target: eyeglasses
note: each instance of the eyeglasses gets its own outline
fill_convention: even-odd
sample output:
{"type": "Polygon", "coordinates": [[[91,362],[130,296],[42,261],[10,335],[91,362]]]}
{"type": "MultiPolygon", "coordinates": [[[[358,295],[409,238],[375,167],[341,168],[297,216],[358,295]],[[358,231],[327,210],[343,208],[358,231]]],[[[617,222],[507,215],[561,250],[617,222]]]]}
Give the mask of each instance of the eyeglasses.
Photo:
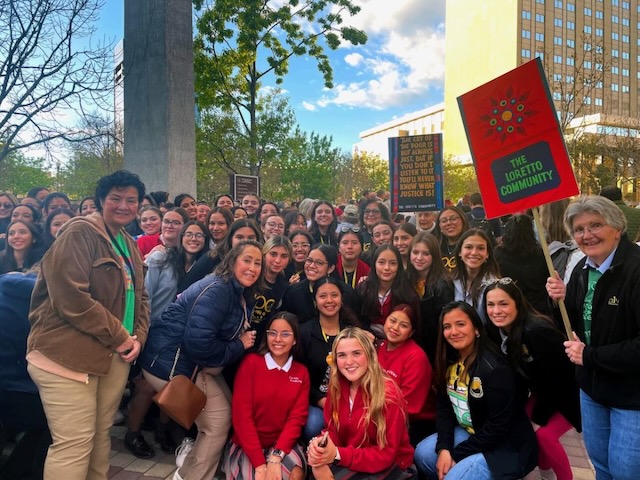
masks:
{"type": "Polygon", "coordinates": [[[14,207],[14,204],[12,203],[0,203],[0,208],[6,209],[10,209],[14,207]]]}
{"type": "Polygon", "coordinates": [[[381,213],[379,209],[365,209],[364,211],[364,215],[367,216],[373,216],[380,215],[380,213],[381,213]]]}
{"type": "Polygon", "coordinates": [[[289,331],[277,332],[279,331],[273,330],[266,330],[266,333],[269,338],[274,339],[278,338],[278,336],[283,340],[287,340],[292,337],[293,337],[293,332],[289,331]]]}
{"type": "Polygon", "coordinates": [[[594,223],[587,227],[579,227],[573,230],[572,234],[574,238],[582,238],[588,230],[588,232],[593,235],[596,235],[600,233],[606,225],[601,223],[594,223]]]}
{"type": "Polygon", "coordinates": [[[302,249],[309,248],[311,244],[307,243],[293,243],[292,246],[293,249],[302,249]]]}
{"type": "Polygon", "coordinates": [[[273,229],[284,230],[284,224],[280,224],[275,222],[268,222],[267,221],[266,226],[273,229]]]}
{"type": "Polygon", "coordinates": [[[308,256],[305,260],[305,265],[309,265],[313,264],[317,267],[322,267],[328,264],[326,261],[318,259],[314,259],[308,256]]]}
{"type": "Polygon", "coordinates": [[[205,238],[205,236],[203,233],[197,232],[196,233],[190,232],[185,232],[183,236],[183,237],[187,239],[191,239],[194,238],[199,240],[205,238]]]}
{"type": "Polygon", "coordinates": [[[340,229],[340,233],[346,233],[351,232],[356,233],[360,232],[361,228],[358,226],[354,226],[356,225],[352,226],[342,226],[340,229]]]}
{"type": "Polygon", "coordinates": [[[184,224],[183,223],[183,222],[176,220],[170,221],[172,220],[164,220],[163,219],[162,224],[168,226],[179,227],[184,224]]]}
{"type": "Polygon", "coordinates": [[[483,286],[489,286],[497,284],[504,285],[514,284],[517,282],[510,277],[503,277],[498,279],[493,278],[482,282],[483,286]]]}
{"type": "Polygon", "coordinates": [[[457,223],[460,219],[460,217],[458,216],[449,216],[451,217],[441,218],[440,217],[439,222],[442,226],[443,225],[450,222],[451,223],[457,223]]]}

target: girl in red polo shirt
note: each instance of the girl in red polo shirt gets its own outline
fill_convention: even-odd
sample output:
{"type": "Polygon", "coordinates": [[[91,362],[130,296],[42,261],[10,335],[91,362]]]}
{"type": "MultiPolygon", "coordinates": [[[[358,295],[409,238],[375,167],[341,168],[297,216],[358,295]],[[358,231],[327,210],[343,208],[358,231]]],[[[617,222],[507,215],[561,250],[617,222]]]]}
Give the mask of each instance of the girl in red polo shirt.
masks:
{"type": "Polygon", "coordinates": [[[223,467],[227,479],[248,480],[282,479],[303,480],[306,463],[303,449],[297,442],[307,418],[309,390],[310,386],[308,373],[305,367],[293,359],[293,352],[299,339],[299,330],[296,316],[287,312],[280,312],[267,323],[265,336],[258,354],[248,354],[242,362],[236,375],[232,401],[232,421],[234,432],[226,452],[223,467]]]}

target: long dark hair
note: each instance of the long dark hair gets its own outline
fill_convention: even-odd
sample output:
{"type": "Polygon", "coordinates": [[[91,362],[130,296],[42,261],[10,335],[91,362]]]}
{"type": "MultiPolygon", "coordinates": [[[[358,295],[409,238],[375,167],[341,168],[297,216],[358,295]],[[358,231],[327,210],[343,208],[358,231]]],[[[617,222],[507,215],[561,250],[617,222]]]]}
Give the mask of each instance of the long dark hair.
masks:
{"type": "MultiPolygon", "coordinates": [[[[335,285],[339,290],[343,300],[339,313],[339,322],[348,325],[361,327],[361,323],[350,307],[344,304],[345,290],[345,284],[340,280],[334,277],[328,276],[322,278],[315,282],[314,289],[314,305],[316,305],[316,299],[315,298],[320,287],[326,284],[335,285]]],[[[317,305],[315,310],[317,311],[317,305]]],[[[319,311],[318,316],[319,318],[319,311]]]]}
{"type": "Polygon", "coordinates": [[[238,230],[245,227],[249,227],[254,231],[256,238],[256,242],[263,244],[263,236],[255,220],[247,218],[245,219],[239,219],[234,221],[229,228],[222,242],[213,250],[208,253],[213,258],[219,256],[222,260],[232,248],[232,243],[233,237],[238,230]]]}
{"type": "Polygon", "coordinates": [[[465,373],[469,373],[475,363],[484,351],[488,350],[498,355],[501,355],[494,343],[490,340],[480,317],[473,307],[463,301],[455,301],[447,304],[443,307],[439,320],[438,335],[438,340],[436,350],[435,373],[434,387],[438,390],[442,391],[446,391],[447,374],[447,370],[450,365],[454,364],[460,360],[460,356],[457,350],[450,345],[444,337],[443,326],[442,326],[445,315],[455,310],[459,310],[467,316],[471,321],[473,326],[477,332],[472,353],[464,360],[465,373]]]}
{"type": "Polygon", "coordinates": [[[276,320],[283,320],[287,322],[291,328],[295,342],[292,348],[291,353],[294,360],[298,360],[301,358],[301,354],[299,326],[299,322],[297,316],[291,312],[281,311],[272,316],[266,323],[262,340],[257,352],[260,354],[264,355],[269,352],[267,341],[268,340],[266,331],[269,330],[272,324],[276,320]]]}
{"type": "Polygon", "coordinates": [[[376,270],[376,263],[381,254],[386,251],[391,251],[397,259],[398,265],[398,270],[391,286],[391,296],[392,308],[400,304],[405,304],[415,305],[417,296],[411,297],[411,295],[414,291],[407,281],[400,253],[397,248],[392,245],[384,244],[376,249],[372,259],[372,267],[366,279],[358,286],[358,290],[361,294],[362,298],[361,316],[369,321],[379,315],[379,305],[378,294],[380,283],[376,270]]]}
{"type": "Polygon", "coordinates": [[[192,265],[204,254],[209,250],[209,236],[208,229],[200,222],[190,220],[184,224],[179,233],[178,242],[176,247],[167,249],[167,255],[164,264],[167,265],[171,265],[178,278],[178,286],[186,275],[186,268],[187,256],[188,254],[184,248],[182,243],[188,227],[195,225],[199,227],[204,235],[204,244],[202,249],[194,255],[192,265]]]}
{"type": "Polygon", "coordinates": [[[6,231],[6,243],[5,250],[0,253],[0,267],[3,273],[19,270],[15,257],[13,248],[9,242],[9,232],[12,227],[17,224],[23,224],[31,233],[33,243],[29,248],[25,256],[22,269],[26,270],[30,268],[40,261],[46,249],[43,240],[41,231],[39,226],[31,222],[27,222],[22,220],[16,220],[8,224],[6,231]]]}
{"type": "Polygon", "coordinates": [[[506,253],[506,254],[522,258],[527,258],[536,255],[542,254],[542,250],[535,237],[532,218],[527,215],[514,215],[505,225],[504,234],[502,238],[502,245],[498,248],[506,253]]]}
{"type": "Polygon", "coordinates": [[[440,218],[444,215],[449,211],[454,213],[459,216],[461,220],[462,226],[461,237],[469,227],[469,223],[468,218],[462,210],[455,206],[447,206],[441,210],[438,214],[435,222],[436,226],[433,233],[440,242],[441,247],[444,247],[447,242],[448,244],[448,238],[445,236],[443,234],[440,227],[440,218]]]}
{"type": "Polygon", "coordinates": [[[311,246],[310,252],[316,250],[322,253],[328,263],[328,269],[332,266],[334,267],[333,271],[327,275],[339,279],[336,266],[338,261],[338,251],[336,247],[332,245],[322,244],[318,243],[311,246]]]}
{"type": "Polygon", "coordinates": [[[503,291],[514,301],[517,312],[516,317],[509,330],[506,341],[506,354],[513,368],[521,375],[527,379],[527,376],[523,368],[523,337],[526,326],[534,319],[539,319],[549,324],[550,327],[556,328],[551,319],[539,312],[531,306],[519,288],[514,281],[509,282],[505,280],[512,280],[507,278],[488,285],[485,291],[484,307],[487,320],[487,333],[496,345],[501,345],[502,339],[498,328],[492,322],[487,312],[487,294],[491,291],[498,289],[503,291]]]}
{"type": "Polygon", "coordinates": [[[499,267],[495,259],[492,245],[490,240],[486,233],[481,229],[469,229],[461,235],[457,243],[454,254],[459,260],[456,261],[456,265],[452,273],[453,280],[459,280],[463,286],[467,286],[468,274],[466,266],[460,259],[460,254],[465,240],[470,237],[477,236],[483,239],[487,246],[488,259],[482,265],[477,275],[473,280],[470,287],[469,292],[471,296],[474,308],[477,307],[477,298],[486,276],[500,277],[499,267]]]}
{"type": "Polygon", "coordinates": [[[432,262],[426,277],[425,288],[435,286],[438,281],[443,278],[449,280],[449,275],[447,270],[441,260],[441,252],[438,240],[433,234],[424,231],[417,234],[412,240],[409,252],[409,260],[406,271],[408,281],[411,286],[415,288],[418,283],[419,279],[418,273],[410,260],[411,254],[415,246],[419,243],[426,245],[432,258],[432,262]]]}
{"type": "Polygon", "coordinates": [[[320,206],[325,205],[331,208],[333,218],[331,224],[327,228],[327,233],[326,235],[331,243],[335,243],[335,233],[337,226],[337,217],[335,209],[332,204],[328,201],[324,200],[319,200],[314,206],[312,210],[311,217],[311,223],[309,231],[313,238],[319,241],[322,235],[315,219],[316,211],[320,206]]]}

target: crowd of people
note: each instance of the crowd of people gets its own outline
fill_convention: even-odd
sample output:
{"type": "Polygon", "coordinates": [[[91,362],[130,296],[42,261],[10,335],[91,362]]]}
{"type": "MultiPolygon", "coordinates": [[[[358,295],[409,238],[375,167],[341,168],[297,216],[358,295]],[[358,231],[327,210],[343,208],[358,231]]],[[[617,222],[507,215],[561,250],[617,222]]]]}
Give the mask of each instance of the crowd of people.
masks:
{"type": "Polygon", "coordinates": [[[584,196],[543,206],[540,230],[527,212],[487,221],[480,193],[437,211],[392,216],[388,203],[376,193],[342,204],[309,199],[291,204],[270,202],[251,194],[236,200],[222,193],[210,204],[183,192],[169,201],[167,192],[148,192],[138,176],[121,170],[99,180],[95,194],[75,204],[63,193],[35,187],[20,203],[11,193],[0,193],[0,270],[0,305],[5,311],[0,337],[0,357],[5,373],[0,380],[0,418],[4,434],[24,432],[0,476],[18,479],[106,479],[109,466],[110,429],[121,410],[126,409],[125,447],[141,459],[176,450],[176,431],[194,438],[173,479],[212,480],[218,471],[228,479],[472,479],[574,478],[559,438],[572,428],[581,431],[598,479],[632,479],[640,469],[640,343],[640,251],[624,210],[606,196],[584,196]],[[207,400],[191,431],[185,431],[160,410],[155,422],[154,446],[141,433],[153,414],[153,396],[177,374],[190,376],[207,400]],[[564,300],[573,331],[567,339],[557,305],[564,300]],[[549,242],[556,272],[549,276],[540,240],[549,242]]]}

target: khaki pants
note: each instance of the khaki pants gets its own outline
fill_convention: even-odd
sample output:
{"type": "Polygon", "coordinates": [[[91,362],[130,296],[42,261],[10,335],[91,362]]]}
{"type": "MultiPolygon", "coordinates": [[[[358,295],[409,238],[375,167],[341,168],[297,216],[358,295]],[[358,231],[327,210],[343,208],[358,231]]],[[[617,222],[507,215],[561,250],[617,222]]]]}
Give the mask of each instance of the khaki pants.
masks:
{"type": "Polygon", "coordinates": [[[44,480],[106,480],[109,468],[109,457],[111,444],[110,431],[116,411],[121,400],[128,376],[130,366],[118,356],[114,353],[110,372],[105,376],[90,375],[88,385],[49,373],[29,364],[28,371],[38,388],[53,441],[49,448],[44,470],[44,480]]]}
{"type": "Polygon", "coordinates": [[[213,478],[228,438],[228,433],[231,426],[231,393],[222,375],[214,375],[202,371],[197,375],[196,382],[199,388],[205,392],[207,400],[205,408],[197,418],[195,422],[198,428],[198,434],[192,450],[184,461],[184,465],[180,470],[180,476],[186,480],[209,480],[213,478]],[[202,385],[206,381],[206,388],[202,385]]]}

